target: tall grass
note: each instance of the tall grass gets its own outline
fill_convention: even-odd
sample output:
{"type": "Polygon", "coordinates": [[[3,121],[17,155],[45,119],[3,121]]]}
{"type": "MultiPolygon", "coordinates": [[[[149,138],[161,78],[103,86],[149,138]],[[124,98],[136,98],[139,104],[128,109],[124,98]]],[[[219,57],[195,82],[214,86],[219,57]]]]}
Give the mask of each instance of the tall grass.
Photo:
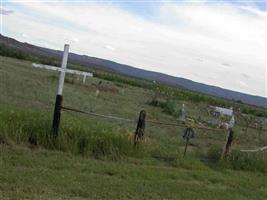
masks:
{"type": "Polygon", "coordinates": [[[264,172],[262,173],[267,173],[267,167],[266,169],[267,163],[267,157],[266,153],[262,152],[252,152],[254,153],[248,152],[242,152],[238,150],[234,149],[231,152],[226,159],[222,159],[221,156],[222,152],[222,148],[218,145],[212,145],[209,149],[207,153],[207,157],[212,164],[216,164],[217,167],[224,168],[228,168],[236,170],[255,171],[264,172]]]}
{"type": "Polygon", "coordinates": [[[28,144],[32,146],[41,146],[45,148],[59,150],[76,154],[79,154],[85,157],[90,156],[97,158],[106,158],[115,160],[125,156],[133,156],[133,157],[142,155],[142,148],[134,148],[132,142],[122,130],[115,132],[113,127],[104,123],[87,123],[81,120],[75,120],[75,118],[64,115],[64,119],[61,124],[59,134],[56,139],[51,136],[51,113],[34,111],[27,109],[28,110],[18,109],[14,110],[8,109],[2,109],[0,113],[0,142],[6,144],[28,144]]]}
{"type": "Polygon", "coordinates": [[[237,151],[238,150],[233,150],[227,161],[227,162],[231,167],[232,169],[241,170],[254,171],[258,171],[262,172],[267,173],[267,167],[266,169],[267,163],[267,157],[266,153],[261,152],[253,153],[249,152],[249,153],[237,151]]]}

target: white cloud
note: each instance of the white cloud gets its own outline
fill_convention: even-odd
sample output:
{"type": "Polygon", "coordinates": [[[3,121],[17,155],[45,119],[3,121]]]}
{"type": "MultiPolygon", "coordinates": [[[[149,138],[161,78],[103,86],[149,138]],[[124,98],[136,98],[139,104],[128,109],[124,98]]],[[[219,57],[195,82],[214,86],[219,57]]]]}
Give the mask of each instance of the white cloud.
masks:
{"type": "Polygon", "coordinates": [[[245,82],[241,81],[239,81],[240,85],[245,86],[243,87],[248,87],[248,86],[245,82]]]}
{"type": "Polygon", "coordinates": [[[106,45],[105,48],[109,50],[114,51],[115,49],[115,48],[109,45],[106,45]]]}
{"type": "Polygon", "coordinates": [[[0,15],[8,15],[13,13],[13,11],[11,10],[7,10],[1,7],[3,6],[0,6],[0,7],[0,15]]]}
{"type": "Polygon", "coordinates": [[[3,33],[15,37],[20,40],[40,45],[46,45],[52,48],[61,49],[65,43],[70,43],[72,51],[79,53],[108,59],[145,69],[162,72],[172,75],[191,79],[197,81],[230,89],[263,96],[267,96],[266,82],[266,13],[251,7],[231,6],[227,4],[219,5],[213,5],[201,3],[173,4],[159,4],[158,15],[152,20],[148,20],[139,16],[131,14],[112,5],[108,5],[88,3],[70,3],[66,4],[58,3],[23,3],[18,4],[28,10],[31,14],[20,8],[9,16],[3,16],[3,33]],[[249,74],[250,79],[246,79],[243,74],[249,74]],[[30,37],[28,38],[22,37],[21,32],[30,37]]]}
{"type": "Polygon", "coordinates": [[[27,34],[23,33],[22,36],[24,38],[29,38],[29,36],[27,34]]]}

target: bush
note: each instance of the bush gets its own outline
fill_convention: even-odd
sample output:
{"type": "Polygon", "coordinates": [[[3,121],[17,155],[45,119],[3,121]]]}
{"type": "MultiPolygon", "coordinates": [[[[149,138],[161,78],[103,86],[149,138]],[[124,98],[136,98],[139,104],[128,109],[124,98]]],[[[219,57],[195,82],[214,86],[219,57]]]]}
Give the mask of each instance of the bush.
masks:
{"type": "Polygon", "coordinates": [[[147,104],[149,104],[149,105],[162,108],[162,111],[167,114],[177,117],[179,116],[180,112],[180,111],[177,106],[177,103],[175,101],[168,99],[166,102],[157,100],[153,99],[155,100],[153,100],[147,104]]]}
{"type": "Polygon", "coordinates": [[[4,56],[13,57],[18,59],[22,59],[26,60],[30,58],[29,54],[28,54],[24,52],[14,48],[15,49],[9,48],[5,45],[4,44],[0,44],[0,55],[4,56]]]}
{"type": "Polygon", "coordinates": [[[207,158],[212,161],[214,162],[218,162],[220,160],[222,152],[222,147],[219,145],[212,145],[208,150],[207,154],[207,158]]]}
{"type": "Polygon", "coordinates": [[[171,115],[176,115],[177,113],[176,102],[169,99],[168,99],[166,103],[162,105],[163,112],[164,112],[171,115]]]}
{"type": "Polygon", "coordinates": [[[147,104],[155,107],[161,107],[161,102],[158,100],[153,99],[152,101],[147,104]]]}

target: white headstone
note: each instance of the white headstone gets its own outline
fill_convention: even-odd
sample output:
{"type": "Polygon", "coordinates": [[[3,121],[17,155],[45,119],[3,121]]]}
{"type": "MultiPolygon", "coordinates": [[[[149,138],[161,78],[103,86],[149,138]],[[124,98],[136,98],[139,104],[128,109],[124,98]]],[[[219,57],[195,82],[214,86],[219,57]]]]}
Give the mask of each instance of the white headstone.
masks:
{"type": "Polygon", "coordinates": [[[100,92],[98,88],[96,91],[96,97],[98,97],[100,92]]]}
{"type": "Polygon", "coordinates": [[[186,121],[186,115],[185,104],[182,104],[181,115],[181,119],[182,121],[186,121]]]}
{"type": "Polygon", "coordinates": [[[229,123],[229,127],[227,128],[233,128],[235,124],[235,119],[233,114],[229,123]]]}

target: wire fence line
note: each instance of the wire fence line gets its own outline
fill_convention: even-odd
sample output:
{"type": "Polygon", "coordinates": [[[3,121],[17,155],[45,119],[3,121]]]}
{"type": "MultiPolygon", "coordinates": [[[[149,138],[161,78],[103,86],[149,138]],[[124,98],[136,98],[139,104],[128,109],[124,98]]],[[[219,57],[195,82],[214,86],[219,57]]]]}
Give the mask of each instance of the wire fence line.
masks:
{"type": "MultiPolygon", "coordinates": [[[[83,111],[73,108],[62,106],[61,105],[61,109],[69,111],[71,111],[92,116],[105,118],[115,120],[122,121],[130,123],[136,123],[139,121],[136,119],[132,119],[120,117],[110,115],[106,115],[98,113],[93,112],[83,111]]],[[[191,127],[197,129],[203,129],[213,131],[225,131],[224,129],[212,128],[201,126],[194,124],[183,124],[173,123],[158,121],[147,119],[146,122],[149,123],[156,125],[162,125],[171,126],[182,127],[186,128],[187,127],[191,127]]]]}
{"type": "Polygon", "coordinates": [[[244,125],[236,123],[235,126],[237,126],[249,129],[254,129],[260,131],[267,132],[267,129],[262,128],[262,129],[251,126],[247,126],[246,128],[246,125],[244,125]]]}
{"type": "Polygon", "coordinates": [[[82,111],[77,109],[67,107],[61,106],[62,109],[65,110],[71,111],[84,114],[90,115],[98,117],[106,118],[110,119],[123,121],[128,122],[137,122],[137,120],[130,119],[118,117],[114,116],[101,114],[97,113],[91,112],[82,111]]]}
{"type": "MultiPolygon", "coordinates": [[[[224,129],[216,128],[212,128],[204,126],[202,126],[198,124],[186,123],[188,124],[179,123],[181,124],[175,123],[165,122],[147,119],[146,121],[147,123],[151,123],[153,125],[163,125],[168,126],[185,127],[191,127],[197,129],[202,129],[210,131],[220,131],[222,132],[226,130],[224,129]]],[[[60,107],[64,110],[66,110],[76,112],[78,113],[85,114],[97,117],[107,118],[108,119],[117,120],[130,123],[137,123],[138,120],[136,119],[131,119],[120,117],[110,115],[106,115],[93,112],[83,111],[73,108],[62,106],[60,107]]],[[[55,104],[51,103],[47,103],[49,102],[44,103],[38,103],[38,105],[42,107],[47,109],[48,107],[53,108],[55,104]]],[[[20,99],[28,103],[32,103],[34,102],[26,98],[19,96],[11,96],[17,99],[20,99]]],[[[260,131],[267,132],[267,129],[257,129],[254,127],[249,127],[247,128],[255,129],[260,131]]],[[[243,126],[239,124],[235,124],[238,126],[243,127],[243,126]]],[[[184,121],[180,120],[178,120],[182,122],[184,121]]],[[[9,105],[8,103],[5,104],[9,105]]]]}
{"type": "MultiPolygon", "coordinates": [[[[207,130],[212,131],[216,131],[225,132],[226,130],[227,129],[216,128],[212,128],[204,126],[202,126],[198,124],[189,123],[185,124],[181,123],[182,124],[166,122],[159,121],[147,119],[145,120],[148,124],[149,123],[157,125],[173,126],[180,127],[191,127],[191,128],[207,130]]],[[[61,106],[61,109],[75,112],[89,115],[99,117],[111,119],[116,120],[133,123],[137,123],[139,121],[136,119],[132,119],[120,117],[110,115],[106,115],[93,112],[83,111],[69,107],[61,106]]],[[[267,131],[267,130],[263,129],[260,130],[263,131],[267,131]]],[[[179,121],[183,122],[184,121],[179,120],[179,121]]]]}
{"type": "MultiPolygon", "coordinates": [[[[263,151],[267,150],[267,146],[264,146],[264,147],[256,149],[250,150],[239,150],[242,152],[248,152],[246,153],[253,152],[263,152],[263,151]]],[[[266,151],[266,152],[267,152],[267,151],[266,151]]]]}
{"type": "MultiPolygon", "coordinates": [[[[146,122],[157,125],[173,126],[180,127],[191,127],[197,129],[202,129],[210,131],[220,131],[222,132],[226,130],[224,129],[216,128],[212,128],[197,124],[189,123],[185,124],[181,123],[180,124],[176,123],[163,122],[154,120],[147,119],[146,122]]],[[[126,118],[109,115],[107,115],[91,112],[78,110],[78,109],[71,108],[69,107],[61,106],[62,109],[71,111],[83,114],[91,115],[92,116],[105,118],[109,119],[118,120],[131,123],[134,123],[138,121],[137,119],[128,119],[126,118]]],[[[47,103],[42,102],[37,104],[43,108],[47,109],[48,107],[52,109],[54,107],[54,103],[46,102],[47,103]]],[[[33,103],[33,101],[21,96],[18,96],[10,95],[14,98],[22,100],[28,103],[33,103]]],[[[249,126],[248,128],[253,129],[255,129],[259,131],[267,132],[267,129],[258,129],[254,127],[249,126]]],[[[236,126],[244,127],[241,124],[236,123],[236,126]]],[[[178,120],[178,121],[183,122],[182,120],[178,120]]],[[[5,104],[9,105],[8,103],[5,104]]]]}
{"type": "Polygon", "coordinates": [[[173,123],[163,122],[150,120],[146,120],[146,122],[147,122],[158,125],[176,126],[179,127],[189,127],[197,129],[203,129],[213,131],[226,131],[223,129],[211,128],[202,126],[195,124],[181,124],[173,123]]]}

